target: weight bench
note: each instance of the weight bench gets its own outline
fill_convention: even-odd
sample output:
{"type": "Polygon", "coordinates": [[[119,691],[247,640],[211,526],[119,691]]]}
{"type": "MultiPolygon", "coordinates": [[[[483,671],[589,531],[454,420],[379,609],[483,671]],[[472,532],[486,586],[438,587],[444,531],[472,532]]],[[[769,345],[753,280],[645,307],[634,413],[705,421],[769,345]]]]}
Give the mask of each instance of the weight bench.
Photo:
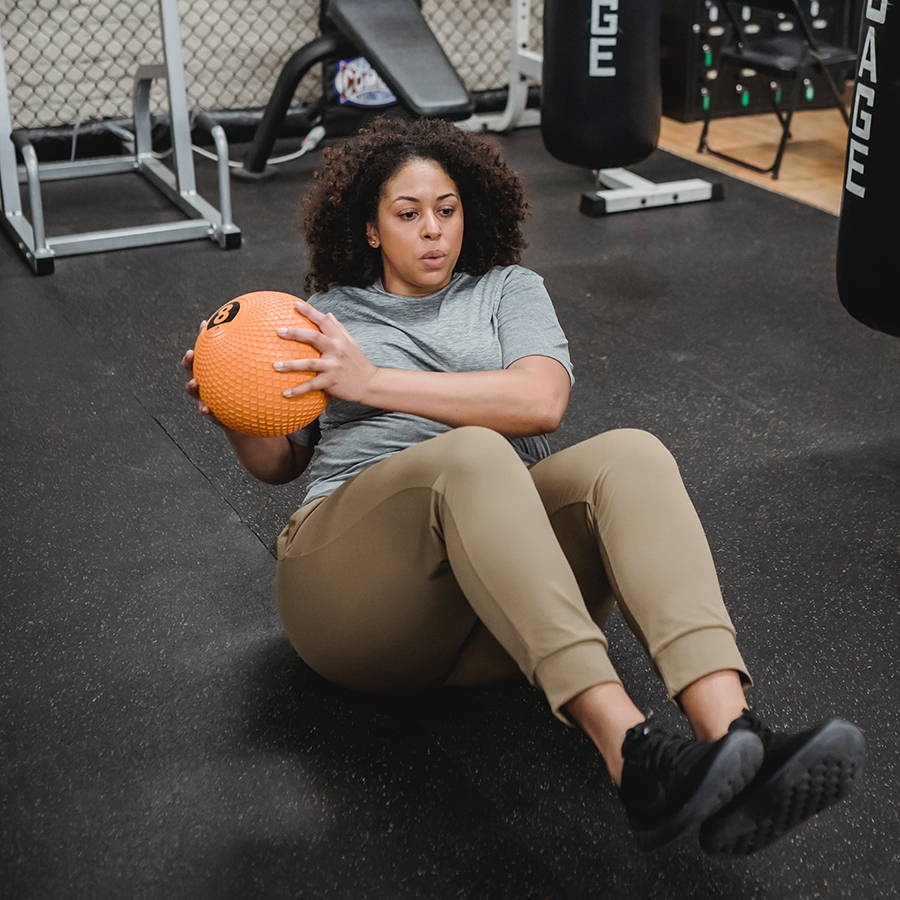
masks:
{"type": "Polygon", "coordinates": [[[463,83],[424,19],[418,5],[412,0],[322,0],[320,11],[320,36],[293,54],[282,70],[241,168],[233,171],[235,177],[256,180],[268,177],[274,172],[266,164],[298,84],[314,64],[351,56],[364,56],[409,113],[423,117],[436,117],[458,120],[470,118],[474,110],[474,104],[463,83]]]}

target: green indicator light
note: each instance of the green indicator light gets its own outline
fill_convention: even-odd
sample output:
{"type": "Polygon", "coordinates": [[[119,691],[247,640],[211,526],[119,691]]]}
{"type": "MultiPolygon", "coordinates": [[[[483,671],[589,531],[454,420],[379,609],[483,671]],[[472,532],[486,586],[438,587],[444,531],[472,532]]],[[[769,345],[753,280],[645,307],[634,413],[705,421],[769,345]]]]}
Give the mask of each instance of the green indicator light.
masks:
{"type": "Polygon", "coordinates": [[[749,96],[749,92],[744,91],[741,96],[741,105],[748,108],[750,99],[749,96]]]}
{"type": "Polygon", "coordinates": [[[780,89],[775,92],[775,99],[776,103],[780,103],[781,102],[782,94],[780,89]]]}
{"type": "Polygon", "coordinates": [[[812,84],[808,84],[806,88],[805,95],[807,101],[812,101],[814,98],[814,88],[812,84]]]}
{"type": "Polygon", "coordinates": [[[702,110],[706,111],[710,108],[710,97],[707,95],[702,98],[702,110]]]}
{"type": "Polygon", "coordinates": [[[711,51],[707,51],[704,58],[706,67],[711,67],[712,63],[712,55],[711,51]]]}

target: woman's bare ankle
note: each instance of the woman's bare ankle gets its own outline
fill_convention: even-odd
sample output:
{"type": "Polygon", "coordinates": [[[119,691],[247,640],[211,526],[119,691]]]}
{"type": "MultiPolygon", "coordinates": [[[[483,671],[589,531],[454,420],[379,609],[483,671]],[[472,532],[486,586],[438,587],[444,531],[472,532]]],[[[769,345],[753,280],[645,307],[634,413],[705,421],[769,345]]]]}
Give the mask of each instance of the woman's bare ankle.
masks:
{"type": "Polygon", "coordinates": [[[689,721],[696,740],[715,741],[727,734],[729,725],[748,707],[739,673],[734,669],[716,671],[702,677],[685,688],[678,696],[679,703],[689,721]]]}
{"type": "Polygon", "coordinates": [[[617,682],[606,682],[588,687],[563,706],[568,716],[582,728],[598,749],[615,784],[620,786],[623,763],[621,749],[627,731],[646,718],[634,704],[622,685],[617,682]]]}

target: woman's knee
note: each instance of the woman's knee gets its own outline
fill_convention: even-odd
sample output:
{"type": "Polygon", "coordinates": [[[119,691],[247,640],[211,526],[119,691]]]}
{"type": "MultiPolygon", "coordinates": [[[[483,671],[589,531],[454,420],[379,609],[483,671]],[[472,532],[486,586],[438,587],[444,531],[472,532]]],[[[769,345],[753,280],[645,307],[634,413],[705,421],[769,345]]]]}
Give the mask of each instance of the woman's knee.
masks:
{"type": "Polygon", "coordinates": [[[381,468],[377,470],[373,466],[373,474],[383,479],[389,474],[404,486],[419,485],[430,486],[438,476],[478,474],[491,467],[491,460],[502,459],[501,465],[508,463],[510,453],[516,461],[519,457],[509,442],[497,432],[482,426],[460,426],[405,449],[379,464],[381,468]]]}
{"type": "Polygon", "coordinates": [[[677,467],[673,456],[663,443],[653,434],[642,429],[632,428],[622,428],[603,432],[574,445],[536,464],[534,471],[536,483],[549,484],[560,478],[567,484],[579,483],[585,485],[594,484],[598,476],[611,471],[617,472],[677,467]]]}
{"type": "Polygon", "coordinates": [[[675,462],[673,455],[661,440],[649,431],[636,428],[619,428],[598,435],[593,439],[601,450],[604,459],[609,462],[630,466],[673,466],[675,462]]]}
{"type": "Polygon", "coordinates": [[[458,426],[450,431],[447,436],[455,447],[490,452],[497,448],[512,448],[508,440],[496,430],[480,425],[458,426]]]}
{"type": "Polygon", "coordinates": [[[521,463],[519,456],[508,440],[497,431],[483,426],[460,426],[438,438],[442,442],[434,448],[440,454],[440,468],[442,473],[449,474],[456,472],[467,474],[484,471],[494,463],[501,466],[506,465],[511,461],[521,463]]]}
{"type": "Polygon", "coordinates": [[[678,468],[673,456],[661,441],[649,431],[633,428],[622,428],[603,432],[555,453],[535,464],[531,470],[532,477],[548,510],[561,508],[571,503],[589,498],[598,487],[608,483],[608,479],[633,476],[643,478],[648,473],[659,473],[663,478],[679,477],[678,468]]]}

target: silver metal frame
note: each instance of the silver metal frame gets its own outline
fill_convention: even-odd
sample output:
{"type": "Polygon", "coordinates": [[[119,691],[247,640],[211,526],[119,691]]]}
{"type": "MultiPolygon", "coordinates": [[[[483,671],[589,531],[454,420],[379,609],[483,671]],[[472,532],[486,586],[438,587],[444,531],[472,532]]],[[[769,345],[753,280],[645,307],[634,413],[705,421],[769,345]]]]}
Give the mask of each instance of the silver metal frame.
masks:
{"type": "Polygon", "coordinates": [[[660,183],[653,182],[623,168],[594,170],[598,190],[583,194],[584,201],[601,199],[605,202],[597,208],[585,206],[596,210],[591,215],[599,215],[655,207],[705,201],[714,199],[714,185],[701,179],[690,179],[660,183]],[[603,185],[608,189],[600,190],[598,185],[603,185]]]}
{"type": "Polygon", "coordinates": [[[540,109],[526,109],[529,80],[540,83],[542,76],[542,54],[530,49],[531,0],[511,0],[510,17],[510,55],[508,73],[508,93],[506,107],[500,115],[487,115],[475,116],[479,128],[490,131],[503,132],[519,127],[532,127],[540,124],[540,109]]]}
{"type": "Polygon", "coordinates": [[[37,274],[52,274],[56,257],[207,238],[216,241],[224,250],[240,246],[240,229],[232,222],[227,140],[223,129],[201,116],[197,119],[209,128],[216,147],[220,211],[197,195],[176,0],[159,0],[166,64],[140,65],[134,79],[133,102],[135,137],[133,155],[107,157],[39,165],[34,147],[24,136],[12,132],[4,48],[0,34],[0,198],[4,228],[37,274]],[[40,182],[130,173],[141,175],[189,218],[181,221],[46,237],[40,182]],[[151,135],[150,90],[155,79],[166,79],[169,105],[174,172],[153,156],[151,135]],[[32,221],[23,213],[19,184],[27,184],[32,221]],[[17,166],[14,144],[20,149],[24,165],[17,166]]]}
{"type": "MultiPolygon", "coordinates": [[[[592,210],[591,215],[601,215],[638,209],[712,200],[721,195],[712,184],[700,179],[693,179],[656,184],[621,167],[594,171],[597,190],[585,193],[582,200],[582,208],[592,210]],[[600,190],[602,184],[608,189],[600,190]]],[[[519,127],[540,125],[540,110],[526,109],[529,79],[540,82],[542,78],[543,55],[530,49],[531,0],[511,0],[510,37],[510,56],[507,105],[501,115],[476,115],[458,124],[462,127],[472,130],[506,131],[519,127]]]]}

